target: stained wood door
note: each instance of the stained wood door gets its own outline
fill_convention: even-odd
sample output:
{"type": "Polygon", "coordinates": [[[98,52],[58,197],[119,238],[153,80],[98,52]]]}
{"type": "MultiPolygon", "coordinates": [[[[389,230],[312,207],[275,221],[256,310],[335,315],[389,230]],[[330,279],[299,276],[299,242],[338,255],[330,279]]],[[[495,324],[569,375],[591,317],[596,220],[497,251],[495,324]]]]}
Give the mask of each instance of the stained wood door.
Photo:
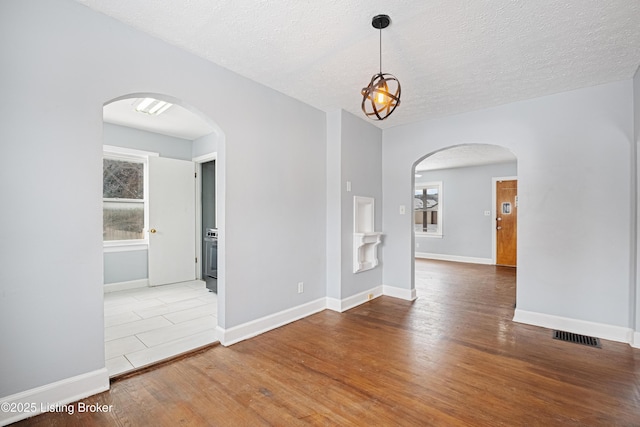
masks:
{"type": "Polygon", "coordinates": [[[517,266],[517,180],[496,181],[496,265],[517,266]]]}
{"type": "Polygon", "coordinates": [[[193,162],[160,157],[149,157],[149,250],[148,254],[149,282],[151,286],[195,280],[195,179],[194,175],[195,167],[193,162]]]}

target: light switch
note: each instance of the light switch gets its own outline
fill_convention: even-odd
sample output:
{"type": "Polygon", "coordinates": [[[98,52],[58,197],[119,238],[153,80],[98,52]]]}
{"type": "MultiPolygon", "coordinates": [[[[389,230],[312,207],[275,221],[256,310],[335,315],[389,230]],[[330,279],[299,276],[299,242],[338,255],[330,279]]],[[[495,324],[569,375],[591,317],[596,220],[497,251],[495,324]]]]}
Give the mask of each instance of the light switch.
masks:
{"type": "Polygon", "coordinates": [[[402,216],[403,215],[407,212],[406,211],[405,205],[400,205],[399,208],[399,212],[402,216]]]}
{"type": "Polygon", "coordinates": [[[346,190],[347,192],[351,192],[351,181],[346,181],[346,190]]]}
{"type": "Polygon", "coordinates": [[[485,210],[484,212],[484,216],[489,216],[491,215],[491,211],[485,210]]]}

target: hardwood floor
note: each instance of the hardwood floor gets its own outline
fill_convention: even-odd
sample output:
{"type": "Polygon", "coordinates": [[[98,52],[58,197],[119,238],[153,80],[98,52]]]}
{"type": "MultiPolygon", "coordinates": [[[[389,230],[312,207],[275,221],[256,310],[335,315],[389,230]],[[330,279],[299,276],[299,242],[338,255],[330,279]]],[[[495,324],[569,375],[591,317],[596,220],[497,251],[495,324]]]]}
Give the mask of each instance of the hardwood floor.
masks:
{"type": "Polygon", "coordinates": [[[38,426],[95,426],[108,425],[147,426],[204,425],[223,426],[294,425],[435,426],[640,426],[640,351],[625,344],[603,340],[601,349],[552,340],[550,330],[511,322],[515,297],[515,270],[511,268],[420,260],[416,262],[417,301],[410,302],[383,296],[341,314],[328,310],[227,348],[217,346],[113,383],[110,391],[81,401],[85,404],[113,405],[110,413],[48,413],[17,424],[38,426]]]}

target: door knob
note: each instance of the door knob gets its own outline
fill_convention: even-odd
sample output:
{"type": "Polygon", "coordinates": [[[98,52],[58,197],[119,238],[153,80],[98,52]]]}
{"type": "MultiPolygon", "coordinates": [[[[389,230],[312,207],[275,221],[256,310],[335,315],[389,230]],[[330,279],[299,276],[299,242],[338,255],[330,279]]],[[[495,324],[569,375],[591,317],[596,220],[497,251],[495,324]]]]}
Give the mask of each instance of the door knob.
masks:
{"type": "Polygon", "coordinates": [[[503,227],[499,226],[495,228],[498,230],[501,230],[502,228],[503,227]]]}
{"type": "Polygon", "coordinates": [[[156,229],[152,228],[151,230],[150,228],[150,233],[155,234],[156,233],[156,229]]]}

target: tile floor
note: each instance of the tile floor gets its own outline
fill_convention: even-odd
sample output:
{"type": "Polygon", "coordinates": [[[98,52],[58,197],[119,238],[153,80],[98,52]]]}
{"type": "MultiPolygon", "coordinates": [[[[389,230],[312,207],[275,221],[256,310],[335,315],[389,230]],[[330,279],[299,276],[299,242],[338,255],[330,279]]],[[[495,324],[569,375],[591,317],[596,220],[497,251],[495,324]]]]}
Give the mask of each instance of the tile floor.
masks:
{"type": "Polygon", "coordinates": [[[217,341],[216,333],[217,319],[217,294],[208,291],[203,281],[194,281],[175,284],[105,293],[104,298],[105,326],[105,350],[106,366],[110,377],[133,370],[217,341]]]}

